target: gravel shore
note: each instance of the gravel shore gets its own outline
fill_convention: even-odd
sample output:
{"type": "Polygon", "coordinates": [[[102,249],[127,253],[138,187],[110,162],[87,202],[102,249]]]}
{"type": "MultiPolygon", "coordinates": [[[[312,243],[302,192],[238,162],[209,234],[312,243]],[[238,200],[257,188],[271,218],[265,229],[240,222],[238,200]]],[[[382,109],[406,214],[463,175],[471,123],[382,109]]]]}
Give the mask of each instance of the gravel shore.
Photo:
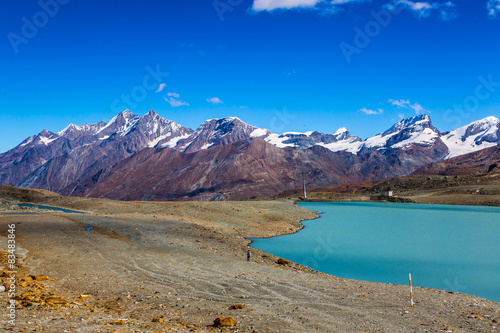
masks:
{"type": "MultiPolygon", "coordinates": [[[[500,304],[473,296],[425,288],[414,288],[415,307],[409,307],[409,288],[405,286],[342,279],[289,262],[278,263],[278,258],[253,248],[251,261],[247,262],[248,238],[273,236],[297,231],[302,227],[300,220],[317,218],[316,213],[294,205],[292,201],[213,202],[120,202],[96,199],[69,198],[44,194],[35,200],[40,203],[88,212],[84,214],[51,213],[47,214],[13,215],[0,214],[0,247],[5,253],[8,225],[15,224],[18,265],[16,285],[17,305],[15,327],[8,324],[7,311],[0,311],[3,331],[24,332],[40,331],[47,332],[287,332],[500,332],[500,304]],[[235,320],[218,322],[236,325],[217,327],[213,322],[218,318],[231,318],[235,320]]],[[[0,301],[5,310],[10,299],[7,292],[1,292],[0,301]]],[[[5,255],[2,260],[2,283],[6,283],[7,265],[5,255]]]]}

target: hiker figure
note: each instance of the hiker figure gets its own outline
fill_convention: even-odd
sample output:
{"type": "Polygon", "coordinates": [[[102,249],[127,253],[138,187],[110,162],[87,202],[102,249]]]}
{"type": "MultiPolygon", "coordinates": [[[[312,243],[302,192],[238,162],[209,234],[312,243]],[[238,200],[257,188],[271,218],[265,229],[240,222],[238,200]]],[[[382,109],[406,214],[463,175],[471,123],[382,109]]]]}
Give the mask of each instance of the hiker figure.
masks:
{"type": "Polygon", "coordinates": [[[250,250],[247,250],[247,261],[250,261],[251,255],[250,250]]]}

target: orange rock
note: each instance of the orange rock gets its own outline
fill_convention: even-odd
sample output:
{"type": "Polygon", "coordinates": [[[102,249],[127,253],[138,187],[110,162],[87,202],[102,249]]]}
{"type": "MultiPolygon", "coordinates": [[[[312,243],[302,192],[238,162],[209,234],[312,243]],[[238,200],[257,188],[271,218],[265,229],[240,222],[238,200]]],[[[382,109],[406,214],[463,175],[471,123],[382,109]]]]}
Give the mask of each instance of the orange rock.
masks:
{"type": "Polygon", "coordinates": [[[235,326],[236,324],[236,323],[235,319],[230,317],[226,318],[219,317],[214,320],[214,322],[213,326],[216,327],[231,326],[235,326]]]}
{"type": "Polygon", "coordinates": [[[45,300],[46,303],[51,304],[66,304],[67,302],[61,297],[47,297],[45,300]]]}
{"type": "Polygon", "coordinates": [[[125,321],[123,320],[117,320],[109,323],[112,325],[125,325],[125,321]]]}
{"type": "Polygon", "coordinates": [[[35,275],[31,275],[31,278],[34,280],[39,281],[43,281],[48,279],[49,278],[45,275],[41,275],[37,276],[35,275]]]}

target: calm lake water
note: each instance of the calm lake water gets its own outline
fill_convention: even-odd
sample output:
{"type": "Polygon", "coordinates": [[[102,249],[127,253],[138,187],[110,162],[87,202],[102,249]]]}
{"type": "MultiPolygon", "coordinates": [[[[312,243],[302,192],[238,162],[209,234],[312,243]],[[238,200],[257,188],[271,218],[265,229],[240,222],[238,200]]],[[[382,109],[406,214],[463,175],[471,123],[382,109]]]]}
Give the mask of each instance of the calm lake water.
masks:
{"type": "MultiPolygon", "coordinates": [[[[38,207],[38,209],[43,210],[50,210],[59,212],[70,213],[75,213],[82,214],[83,212],[76,211],[64,209],[62,208],[53,207],[41,205],[29,204],[16,204],[20,207],[38,207]]],[[[32,213],[13,213],[16,214],[34,214],[32,213]]]]}
{"type": "Polygon", "coordinates": [[[378,282],[408,284],[408,274],[411,273],[414,285],[470,294],[500,302],[500,207],[487,207],[378,203],[311,203],[300,203],[299,205],[312,210],[324,212],[319,219],[303,222],[305,228],[297,233],[268,239],[253,239],[252,246],[272,254],[339,277],[378,282]]]}

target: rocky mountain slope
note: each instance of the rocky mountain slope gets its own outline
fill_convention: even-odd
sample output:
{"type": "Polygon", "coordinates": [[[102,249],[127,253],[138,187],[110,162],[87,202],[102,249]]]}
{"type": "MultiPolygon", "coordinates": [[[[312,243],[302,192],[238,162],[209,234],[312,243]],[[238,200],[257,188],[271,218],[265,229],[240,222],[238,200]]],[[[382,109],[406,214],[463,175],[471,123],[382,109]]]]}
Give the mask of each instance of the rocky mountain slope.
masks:
{"type": "Polygon", "coordinates": [[[428,115],[421,115],[400,121],[386,131],[364,140],[351,134],[345,127],[331,134],[325,134],[314,131],[305,133],[289,132],[281,134],[272,133],[265,129],[249,125],[234,117],[207,120],[194,131],[161,117],[153,111],[141,117],[125,110],[107,122],[78,126],[71,124],[60,132],[55,133],[44,131],[23,141],[20,145],[0,156],[0,184],[46,189],[69,195],[92,196],[132,200],[169,200],[194,198],[221,199],[239,199],[262,196],[273,196],[285,190],[297,187],[302,180],[301,172],[306,172],[307,184],[317,187],[383,179],[410,174],[426,165],[500,144],[500,123],[496,117],[489,117],[450,132],[442,132],[435,128],[428,115]]]}
{"type": "Polygon", "coordinates": [[[431,163],[415,171],[412,175],[446,175],[444,176],[457,175],[482,174],[494,172],[498,172],[498,167],[500,164],[500,145],[498,145],[488,148],[475,152],[433,163],[431,163]]]}

